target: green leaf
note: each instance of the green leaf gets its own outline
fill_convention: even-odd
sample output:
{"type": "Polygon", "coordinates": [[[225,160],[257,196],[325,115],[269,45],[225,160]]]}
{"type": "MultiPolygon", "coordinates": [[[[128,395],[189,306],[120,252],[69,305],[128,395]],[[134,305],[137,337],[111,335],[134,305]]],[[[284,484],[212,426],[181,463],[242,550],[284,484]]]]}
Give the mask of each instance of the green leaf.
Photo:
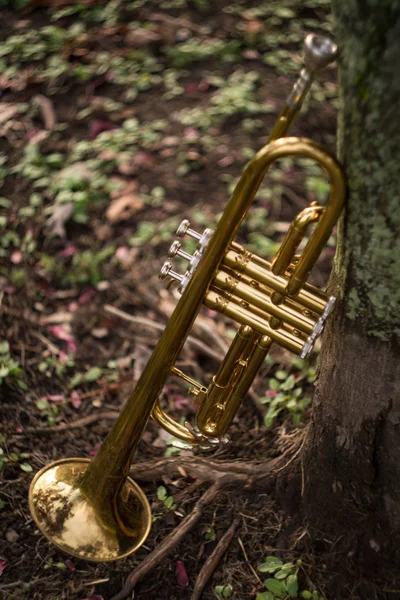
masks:
{"type": "Polygon", "coordinates": [[[272,556],[270,556],[266,558],[264,563],[260,564],[257,568],[257,570],[261,572],[272,573],[278,570],[282,567],[283,563],[279,558],[272,556]]]}
{"type": "Polygon", "coordinates": [[[159,486],[157,489],[157,496],[158,500],[164,501],[167,497],[167,491],[165,487],[163,486],[159,486]]]}
{"type": "Polygon", "coordinates": [[[20,466],[21,470],[25,472],[32,472],[33,469],[32,468],[30,464],[23,462],[25,463],[21,463],[20,466]]]}
{"type": "Polygon", "coordinates": [[[36,403],[37,408],[40,410],[46,410],[49,406],[49,404],[47,400],[43,399],[39,399],[36,403]]]}
{"type": "Polygon", "coordinates": [[[289,374],[285,371],[283,370],[279,370],[275,373],[275,377],[280,380],[283,381],[287,379],[288,375],[289,374]]]}
{"type": "Polygon", "coordinates": [[[274,596],[272,593],[267,591],[268,592],[263,592],[259,594],[256,596],[256,600],[274,600],[274,596]]]}
{"type": "Polygon", "coordinates": [[[285,391],[287,391],[292,390],[295,386],[295,379],[293,375],[290,375],[281,386],[281,389],[285,391]]]}
{"type": "Polygon", "coordinates": [[[0,510],[4,508],[6,505],[6,503],[2,500],[0,498],[0,510]]]}
{"type": "Polygon", "coordinates": [[[91,382],[95,381],[99,379],[103,373],[102,369],[98,367],[93,367],[86,372],[84,376],[84,380],[87,382],[91,382]]]}
{"type": "Polygon", "coordinates": [[[282,569],[275,573],[274,577],[278,580],[282,580],[286,578],[288,576],[288,572],[287,571],[282,569]]]}
{"type": "Polygon", "coordinates": [[[272,378],[269,382],[269,389],[270,389],[274,391],[279,389],[280,385],[279,381],[277,379],[272,378]]]}
{"type": "Polygon", "coordinates": [[[279,597],[279,596],[283,595],[286,591],[286,587],[284,582],[276,580],[277,579],[266,579],[264,582],[265,587],[279,597]]]}
{"type": "Polygon", "coordinates": [[[2,341],[4,342],[0,342],[0,354],[8,354],[10,349],[9,344],[7,341],[2,341]]]}
{"type": "Polygon", "coordinates": [[[286,583],[287,590],[291,598],[297,598],[298,588],[298,579],[297,574],[292,574],[288,576],[286,583]]]}
{"type": "Polygon", "coordinates": [[[172,496],[168,496],[164,501],[164,505],[168,508],[171,509],[173,505],[174,501],[172,496]]]}
{"type": "Polygon", "coordinates": [[[311,599],[312,597],[312,593],[307,590],[303,590],[305,591],[301,592],[301,597],[307,600],[311,599]]]}

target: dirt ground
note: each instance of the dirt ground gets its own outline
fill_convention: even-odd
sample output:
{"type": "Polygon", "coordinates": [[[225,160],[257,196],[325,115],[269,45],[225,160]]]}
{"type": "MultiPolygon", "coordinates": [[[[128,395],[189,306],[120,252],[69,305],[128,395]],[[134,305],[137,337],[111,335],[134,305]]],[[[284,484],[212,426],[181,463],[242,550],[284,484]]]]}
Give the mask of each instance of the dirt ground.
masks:
{"type": "MultiPolygon", "coordinates": [[[[301,44],[305,32],[331,30],[329,8],[326,1],[286,2],[116,1],[77,4],[59,1],[23,3],[18,11],[1,8],[0,129],[1,224],[0,285],[1,502],[0,597],[48,600],[111,598],[120,591],[128,574],[181,522],[210,484],[190,472],[191,457],[260,466],[286,452],[295,460],[268,490],[222,492],[204,511],[200,521],[171,554],[144,577],[135,590],[135,598],[166,600],[190,599],[199,571],[235,518],[239,517],[236,533],[201,597],[249,599],[266,592],[263,573],[256,569],[269,555],[286,562],[302,560],[298,570],[300,589],[315,592],[314,598],[364,598],[358,578],[342,580],[340,564],[347,560],[338,544],[309,531],[301,513],[301,470],[293,468],[309,416],[308,398],[312,393],[315,360],[304,366],[280,348],[274,348],[231,428],[231,443],[207,453],[185,450],[177,454],[165,434],[150,422],[142,437],[134,464],[148,465],[146,478],[138,479],[156,515],[149,538],[135,555],[114,564],[95,564],[64,556],[39,533],[28,510],[28,488],[35,471],[58,457],[92,457],[104,439],[145,364],[179,296],[157,277],[180,219],[189,218],[196,230],[213,226],[246,162],[264,143],[301,64],[301,44]],[[267,372],[278,381],[293,381],[285,402],[270,422],[264,417],[276,392],[269,387],[267,372]],[[176,466],[152,474],[152,465],[165,456],[176,466]]],[[[308,202],[326,194],[326,182],[312,166],[282,161],[266,180],[239,235],[239,241],[263,256],[271,257],[295,213],[308,202]]],[[[205,309],[192,333],[197,343],[186,345],[176,366],[200,381],[209,383],[236,325],[205,309]]],[[[334,67],[321,77],[292,132],[335,147],[336,72],[334,67]]],[[[164,406],[175,419],[193,421],[195,406],[175,377],[164,386],[164,406]]],[[[333,247],[328,246],[313,277],[317,285],[326,283],[333,247]]]]}

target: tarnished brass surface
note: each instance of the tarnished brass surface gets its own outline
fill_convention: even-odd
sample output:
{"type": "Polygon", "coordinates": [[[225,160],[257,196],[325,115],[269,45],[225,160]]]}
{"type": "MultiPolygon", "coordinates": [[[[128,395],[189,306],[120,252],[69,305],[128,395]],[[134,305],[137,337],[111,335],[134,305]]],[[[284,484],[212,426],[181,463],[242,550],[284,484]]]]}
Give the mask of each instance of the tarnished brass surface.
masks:
{"type": "Polygon", "coordinates": [[[32,482],[29,495],[29,504],[32,515],[37,525],[44,535],[63,551],[76,557],[92,561],[110,561],[122,558],[137,550],[144,542],[150,530],[151,524],[151,513],[149,504],[144,494],[137,484],[127,477],[113,505],[111,505],[106,517],[98,511],[98,502],[92,503],[82,492],[80,486],[84,472],[90,463],[89,459],[77,458],[75,459],[63,459],[48,465],[38,472],[32,482]]]}

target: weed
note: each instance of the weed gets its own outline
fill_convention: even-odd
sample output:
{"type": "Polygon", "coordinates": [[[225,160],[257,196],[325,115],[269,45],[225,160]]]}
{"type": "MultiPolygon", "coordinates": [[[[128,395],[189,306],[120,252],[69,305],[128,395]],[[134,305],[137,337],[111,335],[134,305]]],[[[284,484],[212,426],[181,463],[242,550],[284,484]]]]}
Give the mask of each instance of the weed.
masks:
{"type": "Polygon", "coordinates": [[[256,600],[274,600],[281,599],[298,598],[318,600],[325,600],[315,589],[315,587],[310,581],[308,586],[311,590],[304,590],[299,594],[299,588],[298,575],[302,565],[302,560],[297,560],[295,564],[291,562],[284,563],[279,559],[273,556],[269,556],[257,568],[259,572],[272,575],[263,582],[267,590],[257,595],[256,600]]]}
{"type": "Polygon", "coordinates": [[[226,42],[225,40],[215,39],[201,39],[191,38],[181,44],[165,47],[164,51],[167,56],[169,64],[172,68],[179,69],[192,65],[193,63],[211,58],[217,58],[224,62],[238,62],[240,59],[240,43],[237,41],[226,42]]]}
{"type": "Polygon", "coordinates": [[[43,398],[42,398],[36,401],[36,406],[40,411],[40,416],[46,418],[48,426],[51,427],[55,425],[56,419],[59,413],[59,409],[57,405],[52,403],[43,398]]]}
{"type": "Polygon", "coordinates": [[[221,585],[215,586],[214,590],[215,596],[219,599],[231,598],[233,594],[233,590],[232,586],[230,584],[226,585],[221,585]]]}
{"type": "MultiPolygon", "coordinates": [[[[25,472],[30,472],[33,470],[30,464],[25,460],[30,458],[30,454],[26,453],[22,453],[18,454],[12,452],[7,454],[0,445],[0,472],[6,463],[18,463],[21,470],[25,472]]],[[[0,444],[4,444],[4,436],[0,433],[0,444]]],[[[4,502],[0,501],[0,509],[4,507],[4,502]]]]}
{"type": "Polygon", "coordinates": [[[287,410],[292,414],[293,424],[297,426],[300,422],[303,414],[311,402],[311,398],[306,397],[302,397],[303,392],[303,388],[297,385],[300,380],[306,378],[309,382],[308,375],[298,372],[296,376],[283,370],[277,370],[274,378],[269,379],[269,389],[264,397],[259,400],[263,404],[268,404],[268,408],[264,418],[264,423],[266,427],[271,427],[275,419],[282,411],[287,410]]]}
{"type": "Polygon", "coordinates": [[[0,344],[0,386],[4,383],[10,384],[15,383],[20,389],[24,390],[28,389],[26,384],[22,377],[23,370],[17,361],[12,358],[10,354],[10,347],[8,341],[2,341],[0,344]]]}

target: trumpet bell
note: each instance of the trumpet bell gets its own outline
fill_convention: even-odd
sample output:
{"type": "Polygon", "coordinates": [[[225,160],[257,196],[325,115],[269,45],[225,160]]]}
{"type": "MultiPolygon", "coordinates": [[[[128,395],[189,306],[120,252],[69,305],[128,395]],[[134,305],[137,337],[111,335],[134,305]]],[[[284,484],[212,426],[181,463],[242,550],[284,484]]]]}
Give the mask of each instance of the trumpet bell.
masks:
{"type": "Polygon", "coordinates": [[[75,458],[56,461],[40,470],[32,481],[29,494],[29,504],[32,515],[41,532],[61,550],[78,558],[93,561],[111,561],[123,558],[136,551],[146,541],[151,525],[151,510],[145,495],[138,485],[128,477],[115,499],[104,511],[102,506],[86,497],[80,487],[81,479],[91,460],[75,458]]]}

